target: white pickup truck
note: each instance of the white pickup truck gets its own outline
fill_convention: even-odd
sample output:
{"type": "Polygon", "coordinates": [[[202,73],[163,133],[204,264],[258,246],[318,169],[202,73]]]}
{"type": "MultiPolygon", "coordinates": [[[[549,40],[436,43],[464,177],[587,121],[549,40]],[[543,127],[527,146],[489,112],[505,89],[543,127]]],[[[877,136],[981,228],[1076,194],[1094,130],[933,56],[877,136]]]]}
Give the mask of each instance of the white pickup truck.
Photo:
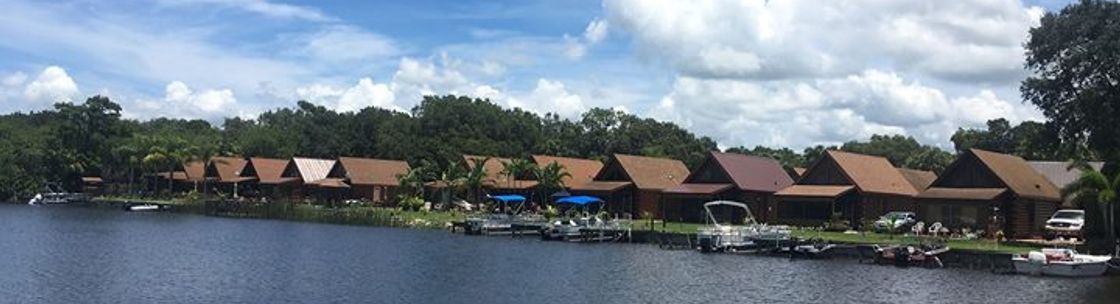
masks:
{"type": "Polygon", "coordinates": [[[1048,238],[1063,237],[1081,237],[1081,230],[1084,224],[1084,210],[1066,209],[1055,212],[1045,223],[1045,230],[1048,238]]]}

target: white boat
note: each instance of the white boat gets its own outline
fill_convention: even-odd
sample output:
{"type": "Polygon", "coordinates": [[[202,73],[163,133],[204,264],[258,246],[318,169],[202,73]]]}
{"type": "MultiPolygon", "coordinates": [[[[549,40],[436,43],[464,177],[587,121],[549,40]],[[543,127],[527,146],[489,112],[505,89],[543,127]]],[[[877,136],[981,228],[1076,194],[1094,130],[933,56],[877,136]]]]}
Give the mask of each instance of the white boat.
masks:
{"type": "Polygon", "coordinates": [[[51,205],[68,204],[75,200],[74,195],[69,193],[57,192],[50,192],[46,193],[40,193],[28,201],[28,205],[51,205]]]}
{"type": "Polygon", "coordinates": [[[1071,249],[1043,249],[1039,251],[1031,251],[1027,254],[1011,257],[1017,273],[1024,274],[1069,277],[1088,277],[1104,275],[1110,266],[1111,256],[1105,256],[1080,254],[1071,249]]]}
{"type": "Polygon", "coordinates": [[[128,212],[129,211],[158,211],[161,209],[160,205],[154,204],[141,204],[137,205],[132,205],[127,207],[128,212]]]}
{"type": "Polygon", "coordinates": [[[733,250],[750,247],[774,245],[776,248],[780,242],[790,238],[791,230],[786,226],[774,226],[757,223],[748,207],[742,203],[722,200],[710,202],[703,204],[712,225],[700,228],[697,235],[697,242],[702,252],[723,251],[733,250]],[[711,207],[720,205],[742,208],[746,216],[744,225],[721,225],[712,212],[711,207]]]}
{"type": "Polygon", "coordinates": [[[579,216],[572,216],[566,219],[555,220],[543,226],[541,230],[541,237],[545,240],[551,240],[555,239],[569,241],[575,240],[584,241],[591,239],[599,240],[616,238],[617,234],[627,229],[618,219],[604,220],[596,214],[591,214],[590,206],[598,206],[601,211],[605,203],[602,199],[591,196],[569,196],[557,200],[556,205],[561,206],[567,206],[570,213],[576,212],[582,208],[583,214],[579,216]]]}

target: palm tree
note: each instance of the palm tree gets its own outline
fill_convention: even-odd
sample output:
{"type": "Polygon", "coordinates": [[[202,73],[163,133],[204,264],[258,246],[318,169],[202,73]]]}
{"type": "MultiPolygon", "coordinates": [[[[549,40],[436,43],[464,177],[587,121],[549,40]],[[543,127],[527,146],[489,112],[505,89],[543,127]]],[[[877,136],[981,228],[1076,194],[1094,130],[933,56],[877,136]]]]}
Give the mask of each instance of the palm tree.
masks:
{"type": "Polygon", "coordinates": [[[444,187],[442,191],[442,203],[449,203],[454,193],[457,193],[465,182],[465,173],[461,166],[453,163],[448,165],[444,171],[440,173],[437,181],[443,184],[444,187]]]}
{"type": "Polygon", "coordinates": [[[492,159],[489,156],[484,158],[475,158],[470,160],[473,166],[465,175],[463,181],[464,186],[468,187],[471,192],[470,196],[474,201],[474,203],[480,203],[482,188],[489,173],[484,165],[492,159]]]}
{"type": "Polygon", "coordinates": [[[425,177],[426,166],[423,165],[411,168],[403,174],[397,176],[400,188],[406,193],[413,196],[422,196],[425,177]]]}
{"type": "Polygon", "coordinates": [[[545,166],[541,167],[532,167],[533,175],[537,179],[538,183],[537,187],[538,191],[538,197],[545,199],[552,193],[565,187],[563,180],[572,176],[563,166],[555,162],[552,162],[545,166]]]}
{"type": "Polygon", "coordinates": [[[141,159],[141,163],[151,168],[163,168],[167,169],[168,179],[168,192],[173,191],[174,179],[174,170],[179,167],[185,162],[199,159],[198,148],[189,144],[186,140],[178,137],[172,137],[149,140],[149,146],[147,154],[141,159]]]}
{"type": "MultiPolygon", "coordinates": [[[[1096,170],[1083,161],[1077,161],[1070,165],[1070,168],[1079,168],[1082,172],[1080,177],[1072,183],[1063,188],[1061,192],[1063,198],[1073,195],[1080,201],[1087,202],[1091,201],[1099,204],[1100,210],[1109,210],[1106,212],[1101,212],[1104,221],[1108,226],[1106,231],[1108,238],[1111,242],[1115,243],[1115,236],[1114,210],[1120,190],[1120,173],[1110,178],[1103,173],[1096,170]]],[[[1114,248],[1114,254],[1118,251],[1114,248]]]]}
{"type": "Polygon", "coordinates": [[[507,184],[512,188],[514,182],[521,176],[533,169],[535,165],[534,163],[526,159],[513,159],[508,162],[503,162],[503,171],[500,173],[507,177],[507,184]]]}
{"type": "Polygon", "coordinates": [[[112,151],[114,158],[122,162],[126,167],[128,178],[127,190],[126,191],[129,195],[133,194],[133,189],[135,173],[134,170],[137,166],[140,166],[143,155],[141,153],[142,149],[138,140],[130,140],[130,141],[114,148],[112,151]]]}

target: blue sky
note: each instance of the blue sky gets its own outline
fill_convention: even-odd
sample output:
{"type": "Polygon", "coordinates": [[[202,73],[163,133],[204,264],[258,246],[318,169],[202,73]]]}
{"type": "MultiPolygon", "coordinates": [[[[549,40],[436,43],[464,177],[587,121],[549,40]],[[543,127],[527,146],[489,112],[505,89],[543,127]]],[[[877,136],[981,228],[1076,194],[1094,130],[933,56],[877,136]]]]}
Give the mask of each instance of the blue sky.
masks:
{"type": "Polygon", "coordinates": [[[126,117],[143,119],[160,116],[207,119],[216,123],[229,116],[251,117],[269,109],[293,105],[300,98],[345,112],[370,105],[407,111],[425,94],[461,94],[489,98],[499,104],[574,118],[591,107],[613,108],[682,125],[697,133],[715,138],[722,146],[761,145],[798,147],[862,139],[874,133],[904,134],[944,147],[955,128],[977,126],[990,118],[1006,117],[1014,121],[1041,119],[1037,111],[1019,101],[1016,84],[1023,79],[1021,42],[1043,11],[1060,9],[1067,1],[1022,2],[1011,0],[959,1],[857,1],[852,5],[806,1],[541,1],[287,1],[273,0],[35,1],[0,0],[6,11],[0,19],[0,113],[46,109],[55,101],[80,100],[91,94],[105,94],[124,105],[126,117]]]}

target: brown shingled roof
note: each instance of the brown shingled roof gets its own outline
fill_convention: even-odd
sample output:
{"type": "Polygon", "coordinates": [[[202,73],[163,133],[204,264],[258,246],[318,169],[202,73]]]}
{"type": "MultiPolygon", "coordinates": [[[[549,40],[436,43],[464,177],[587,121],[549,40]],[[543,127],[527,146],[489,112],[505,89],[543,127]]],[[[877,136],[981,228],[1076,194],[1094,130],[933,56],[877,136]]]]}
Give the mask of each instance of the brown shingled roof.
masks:
{"type": "Polygon", "coordinates": [[[918,195],[919,198],[936,199],[978,200],[982,201],[991,200],[996,198],[1007,191],[1007,188],[954,188],[930,187],[918,195]]]}
{"type": "Polygon", "coordinates": [[[916,190],[921,191],[927,188],[937,179],[937,175],[933,171],[928,171],[911,169],[899,168],[899,171],[907,181],[911,183],[916,190]]]}
{"type": "Polygon", "coordinates": [[[633,182],[621,181],[592,181],[587,183],[576,185],[571,186],[570,189],[574,191],[591,191],[612,192],[625,187],[633,185],[633,182]]]}
{"type": "Polygon", "coordinates": [[[844,185],[794,185],[781,190],[774,194],[778,196],[802,197],[834,198],[853,190],[856,186],[844,185]]]}
{"type": "Polygon", "coordinates": [[[619,154],[615,154],[613,160],[618,162],[630,179],[639,189],[648,190],[661,190],[681,184],[690,172],[683,162],[671,159],[639,156],[619,154]]]}
{"type": "Polygon", "coordinates": [[[196,181],[201,181],[205,179],[206,162],[202,160],[193,160],[183,164],[184,170],[184,174],[183,180],[196,181]]]}
{"type": "Polygon", "coordinates": [[[246,166],[246,169],[242,170],[242,176],[247,177],[253,177],[257,178],[259,183],[264,184],[279,184],[299,180],[296,178],[282,178],[283,171],[290,161],[286,159],[258,158],[250,158],[246,166]],[[249,175],[250,171],[255,174],[249,175]]]}
{"type": "Polygon", "coordinates": [[[862,192],[911,196],[915,195],[919,192],[913,186],[886,158],[881,157],[831,150],[825,153],[834,160],[845,174],[855,185],[862,192]]]}
{"type": "MultiPolygon", "coordinates": [[[[724,171],[739,189],[749,191],[769,192],[771,193],[790,186],[794,183],[793,179],[789,176],[779,163],[775,159],[733,153],[711,152],[710,156],[724,171]]],[[[691,175],[686,182],[692,179],[691,175]]]]}
{"type": "Polygon", "coordinates": [[[584,184],[593,180],[603,166],[601,162],[594,160],[542,155],[532,155],[532,159],[538,166],[543,167],[554,162],[564,167],[565,171],[572,176],[563,179],[564,184],[569,187],[575,185],[584,184]]]}
{"type": "Polygon", "coordinates": [[[665,189],[663,192],[669,194],[683,194],[706,195],[711,195],[719,193],[732,188],[734,184],[705,184],[685,183],[677,186],[665,189]]]}
{"type": "Polygon", "coordinates": [[[410,168],[406,162],[402,161],[349,157],[338,157],[338,164],[344,171],[345,177],[349,179],[349,184],[357,185],[395,186],[399,184],[398,176],[406,174],[410,168]]]}
{"type": "Polygon", "coordinates": [[[245,178],[240,176],[241,171],[243,170],[247,162],[244,158],[236,157],[212,157],[207,165],[205,175],[208,178],[215,178],[220,182],[237,182],[246,180],[245,178]]]}
{"type": "Polygon", "coordinates": [[[1051,201],[1060,201],[1060,192],[1056,186],[1040,174],[1023,159],[1017,156],[992,152],[978,149],[971,149],[967,152],[974,154],[986,166],[1012,191],[1021,197],[1051,201]]]}

